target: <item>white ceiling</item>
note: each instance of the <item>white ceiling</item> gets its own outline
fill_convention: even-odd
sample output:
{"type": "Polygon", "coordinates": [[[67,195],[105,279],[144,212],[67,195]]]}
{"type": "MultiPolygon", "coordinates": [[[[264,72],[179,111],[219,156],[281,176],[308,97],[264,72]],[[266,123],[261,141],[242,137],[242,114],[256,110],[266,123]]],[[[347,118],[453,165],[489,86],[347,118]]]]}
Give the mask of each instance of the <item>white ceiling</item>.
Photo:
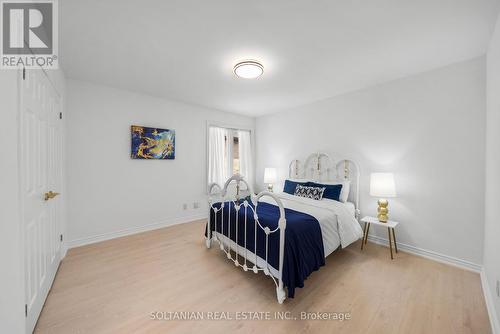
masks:
{"type": "Polygon", "coordinates": [[[60,49],[62,66],[67,76],[222,110],[256,116],[301,105],[350,91],[468,59],[484,54],[498,11],[500,1],[494,0],[301,0],[255,0],[251,1],[229,0],[132,0],[60,0],[60,49]],[[247,59],[260,60],[266,69],[264,75],[256,80],[239,79],[233,75],[232,68],[235,63],[247,59]]]}

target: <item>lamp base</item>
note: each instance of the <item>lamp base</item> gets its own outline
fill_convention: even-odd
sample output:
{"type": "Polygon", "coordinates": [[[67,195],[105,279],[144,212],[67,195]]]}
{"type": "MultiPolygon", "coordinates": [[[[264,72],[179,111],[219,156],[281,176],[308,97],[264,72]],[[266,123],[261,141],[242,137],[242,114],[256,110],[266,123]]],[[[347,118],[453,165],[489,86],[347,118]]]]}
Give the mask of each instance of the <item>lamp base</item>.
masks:
{"type": "Polygon", "coordinates": [[[378,202],[378,207],[377,211],[378,213],[377,217],[379,221],[383,223],[387,223],[388,219],[388,201],[385,199],[379,199],[378,202]]]}
{"type": "Polygon", "coordinates": [[[273,184],[268,184],[268,190],[269,192],[273,192],[273,184]]]}

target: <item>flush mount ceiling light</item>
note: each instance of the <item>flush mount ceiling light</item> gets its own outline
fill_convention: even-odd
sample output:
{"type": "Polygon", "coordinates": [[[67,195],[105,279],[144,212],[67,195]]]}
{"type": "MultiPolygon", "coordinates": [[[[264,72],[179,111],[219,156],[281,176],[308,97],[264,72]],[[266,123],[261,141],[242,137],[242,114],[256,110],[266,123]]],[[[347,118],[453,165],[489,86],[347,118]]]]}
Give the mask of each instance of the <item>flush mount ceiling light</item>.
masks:
{"type": "Polygon", "coordinates": [[[243,61],[236,64],[233,69],[233,72],[239,77],[247,79],[253,79],[258,77],[262,75],[264,71],[264,69],[263,65],[256,61],[243,61]]]}

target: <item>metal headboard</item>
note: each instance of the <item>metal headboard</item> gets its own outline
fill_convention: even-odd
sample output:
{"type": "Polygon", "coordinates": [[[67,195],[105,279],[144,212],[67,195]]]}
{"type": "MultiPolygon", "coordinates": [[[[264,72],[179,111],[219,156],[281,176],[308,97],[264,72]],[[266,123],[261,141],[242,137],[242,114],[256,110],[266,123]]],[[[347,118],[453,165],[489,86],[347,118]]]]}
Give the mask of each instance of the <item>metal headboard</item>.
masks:
{"type": "Polygon", "coordinates": [[[292,160],[289,165],[289,178],[294,179],[302,179],[316,181],[341,181],[346,180],[350,181],[350,191],[348,201],[353,202],[355,206],[356,219],[358,218],[360,213],[359,206],[359,191],[360,169],[358,164],[350,159],[334,160],[328,154],[322,153],[313,153],[307,157],[304,163],[297,159],[292,160]]]}

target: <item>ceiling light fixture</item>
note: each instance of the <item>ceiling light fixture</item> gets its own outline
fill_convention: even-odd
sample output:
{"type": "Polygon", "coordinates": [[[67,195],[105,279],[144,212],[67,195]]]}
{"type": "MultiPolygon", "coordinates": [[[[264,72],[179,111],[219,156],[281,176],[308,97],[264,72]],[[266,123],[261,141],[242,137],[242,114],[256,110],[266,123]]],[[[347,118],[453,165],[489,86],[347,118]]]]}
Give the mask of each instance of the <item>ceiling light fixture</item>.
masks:
{"type": "Polygon", "coordinates": [[[247,79],[253,79],[258,77],[262,75],[264,71],[264,69],[263,65],[256,61],[252,61],[248,60],[250,61],[243,61],[238,63],[234,66],[233,71],[234,72],[236,76],[247,79]]]}

